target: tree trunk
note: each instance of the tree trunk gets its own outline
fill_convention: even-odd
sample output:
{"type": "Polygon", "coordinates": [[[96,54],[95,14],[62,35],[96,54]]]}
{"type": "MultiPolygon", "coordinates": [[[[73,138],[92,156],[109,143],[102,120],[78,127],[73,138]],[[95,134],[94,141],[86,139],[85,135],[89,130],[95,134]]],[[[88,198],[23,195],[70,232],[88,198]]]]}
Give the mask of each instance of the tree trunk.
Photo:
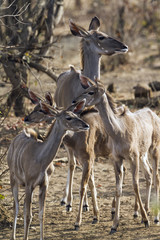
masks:
{"type": "MultiPolygon", "coordinates": [[[[54,40],[53,31],[56,23],[61,19],[63,12],[63,0],[38,0],[40,1],[30,0],[26,1],[22,0],[7,0],[3,2],[3,8],[0,9],[0,15],[4,20],[4,24],[0,25],[0,40],[2,47],[0,61],[2,64],[7,77],[10,81],[12,85],[12,90],[8,97],[7,104],[10,109],[13,104],[14,111],[16,116],[21,116],[25,113],[23,96],[28,97],[28,92],[23,90],[22,84],[27,82],[27,69],[24,64],[25,61],[29,66],[46,73],[53,79],[55,80],[56,76],[49,70],[45,67],[41,66],[40,63],[44,56],[46,56],[49,51],[50,47],[53,46],[54,40]]],[[[0,7],[2,4],[0,2],[0,7]]]]}
{"type": "Polygon", "coordinates": [[[25,112],[24,104],[24,100],[22,95],[21,84],[22,82],[26,84],[27,82],[27,77],[26,68],[21,64],[10,61],[7,60],[7,61],[3,63],[3,66],[6,74],[8,78],[9,78],[12,85],[12,90],[8,97],[7,102],[8,107],[11,108],[12,105],[14,105],[14,109],[16,117],[17,116],[24,116],[25,112]]]}

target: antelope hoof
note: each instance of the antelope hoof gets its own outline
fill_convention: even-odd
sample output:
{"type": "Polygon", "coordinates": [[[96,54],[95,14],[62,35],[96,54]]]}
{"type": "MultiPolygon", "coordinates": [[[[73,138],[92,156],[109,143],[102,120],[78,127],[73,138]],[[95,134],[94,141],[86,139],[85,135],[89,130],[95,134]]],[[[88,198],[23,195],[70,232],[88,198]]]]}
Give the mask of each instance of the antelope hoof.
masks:
{"type": "Polygon", "coordinates": [[[148,221],[144,221],[145,227],[145,228],[149,228],[150,224],[149,226],[149,221],[147,220],[148,221]]]}
{"type": "Polygon", "coordinates": [[[80,227],[79,225],[75,225],[75,230],[78,231],[80,227]]]}
{"type": "Polygon", "coordinates": [[[89,211],[89,207],[86,203],[83,207],[83,212],[85,212],[89,211]]]}
{"type": "Polygon", "coordinates": [[[159,219],[155,219],[154,222],[155,224],[159,225],[159,219]]]}
{"type": "Polygon", "coordinates": [[[66,204],[64,200],[61,200],[61,206],[67,205],[66,204]]]}
{"type": "Polygon", "coordinates": [[[92,224],[96,224],[98,221],[98,219],[97,218],[93,218],[92,224]]]}
{"type": "Polygon", "coordinates": [[[136,213],[135,212],[133,216],[135,220],[137,217],[138,219],[138,214],[136,213]]]}
{"type": "Polygon", "coordinates": [[[71,212],[72,211],[72,207],[69,203],[66,207],[66,211],[69,212],[71,212]]]}
{"type": "Polygon", "coordinates": [[[111,228],[111,230],[109,234],[112,235],[112,234],[116,233],[117,229],[113,228],[111,228]]]}

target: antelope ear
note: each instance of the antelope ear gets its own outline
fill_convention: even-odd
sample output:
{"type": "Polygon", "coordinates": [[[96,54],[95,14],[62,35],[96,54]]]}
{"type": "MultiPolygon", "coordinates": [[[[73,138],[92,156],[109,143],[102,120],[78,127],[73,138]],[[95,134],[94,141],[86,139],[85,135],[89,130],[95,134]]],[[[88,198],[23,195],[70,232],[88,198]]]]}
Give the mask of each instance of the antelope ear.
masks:
{"type": "Polygon", "coordinates": [[[91,80],[87,77],[83,75],[80,75],[80,79],[82,87],[85,89],[86,89],[93,85],[93,84],[90,83],[94,81],[91,80]]]}
{"type": "Polygon", "coordinates": [[[85,29],[77,25],[70,19],[69,22],[70,29],[71,33],[75,36],[82,37],[87,37],[89,34],[85,29]]]}
{"type": "Polygon", "coordinates": [[[46,114],[49,115],[50,113],[50,109],[49,108],[44,102],[40,101],[40,105],[41,109],[45,115],[46,114]]]}
{"type": "Polygon", "coordinates": [[[48,104],[51,106],[53,105],[53,100],[52,96],[50,92],[48,92],[45,94],[45,98],[48,104]]]}
{"type": "Polygon", "coordinates": [[[29,89],[28,88],[28,93],[31,101],[32,101],[33,104],[38,104],[40,102],[40,98],[32,91],[29,89]]]}
{"type": "Polygon", "coordinates": [[[66,110],[71,111],[76,114],[79,114],[84,110],[86,102],[86,99],[85,99],[81,100],[81,101],[70,106],[70,107],[66,110]]]}
{"type": "Polygon", "coordinates": [[[99,30],[100,24],[99,18],[96,16],[93,18],[92,19],[89,26],[89,31],[92,30],[99,30]]]}
{"type": "Polygon", "coordinates": [[[57,113],[57,112],[54,108],[49,105],[48,105],[45,103],[41,101],[40,100],[40,104],[41,110],[42,110],[44,114],[51,116],[54,118],[56,117],[57,113]]]}

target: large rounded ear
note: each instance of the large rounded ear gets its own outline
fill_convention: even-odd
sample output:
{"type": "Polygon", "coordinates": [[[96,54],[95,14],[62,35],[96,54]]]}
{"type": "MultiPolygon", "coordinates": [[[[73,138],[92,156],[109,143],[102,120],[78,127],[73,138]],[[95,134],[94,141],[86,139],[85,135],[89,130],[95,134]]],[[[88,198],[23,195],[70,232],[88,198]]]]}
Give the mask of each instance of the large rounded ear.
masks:
{"type": "Polygon", "coordinates": [[[45,94],[45,98],[48,104],[51,106],[53,105],[53,100],[52,96],[50,92],[48,92],[45,94]]]}
{"type": "Polygon", "coordinates": [[[32,91],[29,89],[28,88],[28,93],[31,101],[32,101],[33,104],[38,104],[39,103],[41,99],[32,91]]]}
{"type": "Polygon", "coordinates": [[[85,89],[89,88],[90,86],[95,85],[94,81],[93,81],[87,77],[83,75],[80,75],[80,79],[82,87],[85,89]]]}
{"type": "Polygon", "coordinates": [[[66,110],[71,111],[76,114],[79,114],[84,110],[86,102],[86,99],[83,99],[83,100],[70,106],[70,107],[66,110]]]}
{"type": "Polygon", "coordinates": [[[89,36],[89,33],[83,28],[77,25],[70,19],[69,22],[70,29],[72,34],[79,37],[84,37],[84,38],[89,36]]]}
{"type": "Polygon", "coordinates": [[[100,24],[99,18],[96,16],[93,18],[92,19],[89,26],[89,31],[92,30],[99,30],[100,24]]]}
{"type": "Polygon", "coordinates": [[[51,116],[56,117],[57,113],[57,111],[52,107],[51,107],[45,103],[41,101],[40,100],[40,104],[41,110],[42,110],[44,114],[51,116]]]}

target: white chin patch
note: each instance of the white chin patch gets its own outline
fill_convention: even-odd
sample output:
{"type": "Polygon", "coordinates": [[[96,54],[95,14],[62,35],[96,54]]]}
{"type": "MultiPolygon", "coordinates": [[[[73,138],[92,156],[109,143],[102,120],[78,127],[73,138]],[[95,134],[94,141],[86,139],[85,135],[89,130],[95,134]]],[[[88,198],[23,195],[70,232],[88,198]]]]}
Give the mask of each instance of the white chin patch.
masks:
{"type": "Polygon", "coordinates": [[[123,52],[124,53],[128,51],[128,48],[124,49],[119,50],[121,51],[115,51],[115,53],[119,53],[123,52]]]}
{"type": "Polygon", "coordinates": [[[74,134],[74,131],[70,130],[67,130],[66,134],[70,136],[71,138],[74,134]]]}

